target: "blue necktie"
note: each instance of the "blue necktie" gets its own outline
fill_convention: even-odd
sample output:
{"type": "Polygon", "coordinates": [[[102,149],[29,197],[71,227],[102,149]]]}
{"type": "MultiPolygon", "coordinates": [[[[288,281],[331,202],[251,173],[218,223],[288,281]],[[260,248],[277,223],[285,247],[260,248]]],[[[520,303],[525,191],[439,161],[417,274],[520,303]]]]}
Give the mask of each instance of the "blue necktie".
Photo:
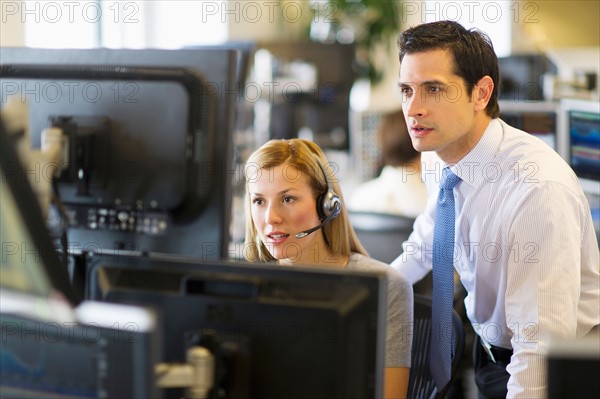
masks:
{"type": "Polygon", "coordinates": [[[430,371],[438,389],[442,390],[450,380],[452,359],[454,355],[452,318],[453,314],[454,263],[455,207],[453,188],[461,180],[446,166],[443,170],[439,193],[434,227],[432,273],[433,282],[432,305],[432,328],[430,358],[430,371]]]}

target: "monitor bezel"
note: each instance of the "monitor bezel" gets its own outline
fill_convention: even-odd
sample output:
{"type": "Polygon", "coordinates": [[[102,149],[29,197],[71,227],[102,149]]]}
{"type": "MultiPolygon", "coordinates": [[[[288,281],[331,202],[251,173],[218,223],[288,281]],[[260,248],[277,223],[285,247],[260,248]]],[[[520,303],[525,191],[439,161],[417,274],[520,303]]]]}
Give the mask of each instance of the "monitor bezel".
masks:
{"type": "Polygon", "coordinates": [[[56,249],[53,245],[42,215],[41,207],[25,173],[23,165],[16,152],[13,140],[9,137],[1,118],[0,120],[0,157],[2,164],[0,168],[0,175],[10,188],[19,212],[19,216],[30,236],[36,250],[36,260],[48,278],[50,285],[64,296],[71,305],[76,305],[82,300],[73,289],[66,266],[61,262],[56,249]]]}

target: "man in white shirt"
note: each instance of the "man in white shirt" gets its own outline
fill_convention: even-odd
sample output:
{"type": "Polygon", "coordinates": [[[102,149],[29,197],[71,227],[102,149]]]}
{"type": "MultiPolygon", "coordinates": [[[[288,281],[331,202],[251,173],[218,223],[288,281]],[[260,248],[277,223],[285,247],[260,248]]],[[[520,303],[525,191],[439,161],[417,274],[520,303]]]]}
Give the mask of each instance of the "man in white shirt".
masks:
{"type": "Polygon", "coordinates": [[[456,22],[440,21],[411,28],[400,35],[400,71],[399,84],[403,97],[403,109],[414,147],[426,158],[422,172],[430,195],[426,211],[417,218],[412,235],[403,245],[403,253],[391,264],[414,283],[431,270],[436,201],[442,168],[447,165],[461,180],[454,188],[455,208],[454,266],[467,292],[465,303],[466,311],[480,342],[475,349],[475,376],[481,398],[542,398],[546,396],[546,355],[550,337],[573,338],[584,336],[600,322],[600,280],[598,247],[588,202],[573,171],[551,148],[533,136],[509,126],[500,120],[497,98],[499,78],[497,59],[489,38],[480,32],[466,29],[456,22]]]}

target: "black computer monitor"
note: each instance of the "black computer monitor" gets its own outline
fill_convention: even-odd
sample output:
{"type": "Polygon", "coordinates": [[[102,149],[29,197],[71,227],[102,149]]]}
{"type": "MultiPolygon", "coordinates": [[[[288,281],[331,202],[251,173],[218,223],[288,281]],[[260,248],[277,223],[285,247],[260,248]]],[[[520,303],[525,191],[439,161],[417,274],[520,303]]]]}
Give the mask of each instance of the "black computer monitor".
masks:
{"type": "Polygon", "coordinates": [[[249,76],[253,62],[252,60],[258,44],[252,40],[232,40],[221,44],[213,45],[194,45],[186,46],[185,49],[191,49],[202,50],[208,49],[212,50],[219,49],[234,50],[237,55],[237,70],[236,74],[238,81],[238,87],[243,90],[249,76]]]}
{"type": "Polygon", "coordinates": [[[582,338],[574,339],[551,339],[549,347],[549,352],[546,359],[547,369],[547,390],[546,394],[548,399],[579,398],[596,398],[600,396],[600,385],[597,380],[600,373],[600,331],[597,326],[592,332],[582,338]]]}
{"type": "Polygon", "coordinates": [[[72,293],[67,274],[53,247],[36,198],[14,147],[14,143],[5,132],[0,118],[0,239],[2,247],[0,265],[0,397],[25,399],[59,397],[80,398],[152,398],[160,396],[154,385],[154,366],[160,357],[159,349],[160,336],[156,329],[154,314],[150,310],[128,306],[85,301],[80,303],[72,293]]]}
{"type": "MultiPolygon", "coordinates": [[[[165,327],[163,349],[165,362],[182,362],[187,348],[198,345],[210,348],[217,358],[216,386],[225,397],[270,399],[367,398],[381,397],[386,306],[386,278],[381,274],[321,269],[238,263],[208,262],[182,258],[160,258],[107,255],[93,256],[90,272],[93,279],[90,297],[99,300],[148,306],[158,311],[160,323],[165,327]]],[[[173,398],[180,397],[180,393],[173,392],[173,398]]]]}
{"type": "Polygon", "coordinates": [[[522,130],[535,136],[543,141],[556,151],[558,151],[557,136],[557,131],[559,127],[560,111],[559,105],[553,102],[546,102],[542,101],[538,102],[499,100],[500,112],[500,118],[510,125],[522,130]]]}
{"type": "Polygon", "coordinates": [[[175,254],[211,259],[226,257],[229,238],[231,183],[234,174],[232,136],[235,109],[238,57],[233,49],[141,50],[108,49],[72,50],[16,48],[1,48],[0,71],[2,107],[12,101],[27,101],[31,142],[34,148],[40,148],[42,130],[50,125],[61,128],[69,141],[69,166],[58,179],[57,191],[64,206],[68,231],[68,243],[70,252],[100,252],[118,250],[175,254]]]}
{"type": "Polygon", "coordinates": [[[498,93],[499,99],[518,103],[537,102],[543,100],[542,76],[546,73],[557,74],[557,68],[545,55],[532,53],[533,54],[512,54],[506,57],[499,57],[498,59],[500,78],[498,93]]]}

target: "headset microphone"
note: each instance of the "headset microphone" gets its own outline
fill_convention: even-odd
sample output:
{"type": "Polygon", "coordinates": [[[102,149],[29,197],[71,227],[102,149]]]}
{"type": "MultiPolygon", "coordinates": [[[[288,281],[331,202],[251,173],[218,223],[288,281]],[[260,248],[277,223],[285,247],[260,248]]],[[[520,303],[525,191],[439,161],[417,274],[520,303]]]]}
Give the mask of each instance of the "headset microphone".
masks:
{"type": "Polygon", "coordinates": [[[316,226],[307,230],[301,232],[295,235],[296,238],[301,238],[305,237],[323,227],[330,221],[334,218],[339,214],[339,204],[336,204],[336,211],[332,212],[323,222],[316,226]]]}
{"type": "Polygon", "coordinates": [[[316,162],[323,174],[327,185],[327,191],[317,198],[317,212],[322,223],[310,229],[301,232],[295,235],[296,238],[302,238],[325,226],[328,223],[334,218],[338,216],[341,212],[341,201],[338,195],[336,194],[324,168],[319,159],[315,157],[316,162]]]}

